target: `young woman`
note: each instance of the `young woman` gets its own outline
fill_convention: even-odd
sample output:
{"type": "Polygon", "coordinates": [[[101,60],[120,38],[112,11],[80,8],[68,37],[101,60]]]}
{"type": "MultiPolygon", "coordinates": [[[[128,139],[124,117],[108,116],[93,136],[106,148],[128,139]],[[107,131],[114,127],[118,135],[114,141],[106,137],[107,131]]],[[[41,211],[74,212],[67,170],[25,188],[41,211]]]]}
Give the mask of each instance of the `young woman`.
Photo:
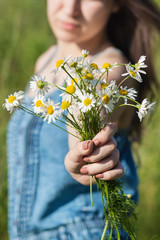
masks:
{"type": "MultiPolygon", "coordinates": [[[[71,240],[100,239],[104,225],[104,217],[100,194],[94,185],[93,191],[94,207],[90,206],[89,180],[91,175],[104,180],[112,180],[123,176],[124,170],[126,171],[125,179],[126,183],[124,190],[126,194],[131,194],[133,199],[137,201],[137,189],[138,181],[135,164],[132,156],[128,136],[140,136],[140,125],[135,115],[134,109],[125,107],[113,114],[110,123],[92,139],[84,142],[79,142],[71,136],[37,118],[20,111],[15,111],[10,121],[8,129],[8,155],[9,177],[9,229],[10,239],[19,240],[71,240]],[[93,163],[88,166],[88,161],[93,163]]],[[[54,81],[51,72],[55,66],[57,60],[69,55],[80,56],[83,48],[89,51],[88,59],[101,65],[105,62],[120,63],[137,62],[142,54],[147,56],[148,68],[148,73],[141,88],[136,81],[127,80],[127,86],[138,88],[140,100],[144,94],[151,92],[151,84],[157,84],[152,69],[150,43],[152,35],[150,31],[154,27],[160,30],[160,15],[152,0],[69,0],[47,0],[47,15],[50,26],[57,39],[57,46],[51,46],[36,62],[35,72],[46,77],[47,81],[54,81]]],[[[126,70],[122,67],[118,67],[109,76],[110,80],[114,79],[121,82],[121,75],[126,70]]],[[[28,107],[34,98],[33,93],[27,88],[26,93],[25,103],[28,107]]],[[[52,88],[49,94],[52,99],[57,102],[59,98],[59,91],[52,88]]],[[[54,78],[55,84],[62,85],[64,76],[61,72],[54,78]]],[[[127,239],[126,235],[122,230],[120,239],[127,239]]]]}

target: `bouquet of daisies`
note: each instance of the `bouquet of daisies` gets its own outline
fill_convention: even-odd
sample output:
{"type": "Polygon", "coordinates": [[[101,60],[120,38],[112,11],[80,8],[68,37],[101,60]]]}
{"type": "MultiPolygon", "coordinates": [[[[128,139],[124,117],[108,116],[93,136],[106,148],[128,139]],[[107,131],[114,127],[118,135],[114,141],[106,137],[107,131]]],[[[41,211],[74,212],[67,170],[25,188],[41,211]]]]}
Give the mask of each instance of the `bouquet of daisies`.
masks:
{"type": "MultiPolygon", "coordinates": [[[[3,105],[4,108],[11,112],[16,108],[20,109],[37,116],[50,123],[59,127],[56,123],[56,121],[60,121],[77,131],[77,135],[69,133],[83,141],[93,138],[99,131],[103,129],[108,122],[113,111],[123,106],[131,106],[136,108],[140,122],[150,111],[154,109],[155,102],[151,104],[146,98],[140,103],[136,101],[137,91],[133,88],[128,88],[121,85],[130,77],[142,83],[141,73],[146,73],[142,69],[148,67],[144,62],[146,56],[141,56],[137,64],[114,64],[104,63],[100,69],[96,63],[91,63],[85,59],[89,54],[87,50],[82,50],[82,56],[74,58],[70,57],[57,61],[56,65],[56,69],[52,70],[54,75],[59,71],[63,71],[66,73],[66,77],[63,87],[48,82],[40,76],[38,75],[33,76],[30,83],[30,86],[36,95],[32,103],[32,110],[28,109],[21,103],[25,93],[21,91],[10,94],[3,105]],[[109,72],[120,65],[124,65],[126,68],[126,73],[122,74],[123,80],[117,85],[116,80],[108,81],[109,72]],[[61,90],[61,97],[62,101],[59,103],[55,103],[52,99],[44,97],[49,92],[50,85],[53,85],[61,90]],[[75,117],[74,110],[79,109],[78,116],[75,117]]],[[[127,232],[131,239],[136,239],[135,232],[133,227],[129,220],[129,215],[136,217],[135,210],[135,204],[131,198],[131,195],[125,195],[123,191],[121,180],[105,181],[92,176],[90,178],[90,185],[91,203],[93,206],[92,193],[92,181],[94,177],[98,188],[101,192],[105,218],[105,225],[101,240],[106,239],[106,232],[108,227],[110,230],[110,236],[107,236],[107,239],[112,239],[113,229],[116,229],[118,240],[120,239],[119,229],[122,228],[127,232]]]]}

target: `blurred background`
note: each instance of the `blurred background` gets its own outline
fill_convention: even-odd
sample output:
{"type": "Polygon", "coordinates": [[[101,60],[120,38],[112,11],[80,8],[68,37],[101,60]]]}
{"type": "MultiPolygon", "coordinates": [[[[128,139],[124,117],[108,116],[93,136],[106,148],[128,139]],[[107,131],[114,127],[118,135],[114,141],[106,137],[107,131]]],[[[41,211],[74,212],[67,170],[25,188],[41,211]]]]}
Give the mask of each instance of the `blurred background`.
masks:
{"type": "MultiPolygon", "coordinates": [[[[24,89],[34,71],[34,64],[38,56],[46,50],[51,44],[55,43],[55,39],[52,34],[47,24],[45,6],[45,1],[34,0],[0,0],[0,240],[8,240],[7,225],[7,173],[6,150],[6,131],[7,125],[10,115],[7,111],[3,110],[1,106],[8,94],[24,89]]],[[[137,240],[160,240],[160,140],[160,103],[157,104],[157,109],[149,120],[145,122],[146,126],[141,144],[134,144],[133,149],[138,169],[140,181],[140,185],[139,189],[140,193],[140,200],[137,208],[138,218],[136,225],[137,231],[137,240]]],[[[156,41],[153,50],[153,54],[155,70],[160,82],[160,76],[159,72],[160,62],[160,38],[156,36],[156,41]]],[[[156,0],[157,4],[160,6],[160,1],[156,0]]]]}

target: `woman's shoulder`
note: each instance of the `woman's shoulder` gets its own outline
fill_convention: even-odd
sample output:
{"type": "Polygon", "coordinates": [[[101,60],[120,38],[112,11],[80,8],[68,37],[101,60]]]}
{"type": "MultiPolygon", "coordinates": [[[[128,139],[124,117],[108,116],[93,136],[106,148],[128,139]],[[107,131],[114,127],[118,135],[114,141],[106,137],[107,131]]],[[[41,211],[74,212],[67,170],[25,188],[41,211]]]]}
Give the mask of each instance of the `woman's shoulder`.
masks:
{"type": "MultiPolygon", "coordinates": [[[[104,63],[115,64],[115,63],[119,64],[123,63],[127,64],[129,62],[127,58],[125,56],[121,50],[113,46],[112,46],[105,48],[105,49],[97,54],[96,55],[93,60],[94,60],[101,68],[104,63]]],[[[116,69],[115,67],[111,73],[110,71],[109,78],[113,79],[117,79],[118,82],[121,78],[121,74],[125,72],[126,70],[124,66],[118,66],[116,69]]]]}
{"type": "Polygon", "coordinates": [[[56,45],[53,45],[47,49],[44,53],[39,56],[35,64],[35,72],[40,72],[44,65],[46,65],[47,62],[51,59],[53,55],[56,50],[57,45],[56,47],[56,45]]]}
{"type": "Polygon", "coordinates": [[[97,60],[102,62],[102,64],[107,61],[111,64],[118,63],[127,63],[128,61],[128,60],[125,56],[121,50],[113,46],[111,46],[106,48],[98,54],[97,55],[97,60]]]}

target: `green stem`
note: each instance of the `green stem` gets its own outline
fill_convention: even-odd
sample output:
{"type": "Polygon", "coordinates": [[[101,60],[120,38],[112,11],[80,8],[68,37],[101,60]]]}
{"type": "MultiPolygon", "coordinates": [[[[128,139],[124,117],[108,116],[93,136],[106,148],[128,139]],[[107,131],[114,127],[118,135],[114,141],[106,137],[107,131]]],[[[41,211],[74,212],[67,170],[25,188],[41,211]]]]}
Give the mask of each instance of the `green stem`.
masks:
{"type": "Polygon", "coordinates": [[[113,227],[113,223],[111,223],[110,238],[110,240],[112,240],[113,227]]]}
{"type": "Polygon", "coordinates": [[[75,83],[81,92],[82,93],[83,93],[81,88],[79,86],[75,80],[71,75],[65,68],[64,65],[62,68],[67,74],[75,83]]]}
{"type": "Polygon", "coordinates": [[[120,240],[120,236],[118,227],[117,226],[117,222],[114,214],[112,210],[112,212],[113,218],[115,222],[115,225],[117,233],[117,240],[120,240]]]}
{"type": "Polygon", "coordinates": [[[92,191],[92,182],[93,176],[90,176],[90,194],[91,202],[91,206],[93,206],[93,202],[92,191]]]}
{"type": "Polygon", "coordinates": [[[121,81],[118,86],[117,89],[117,91],[120,86],[120,84],[121,86],[123,82],[127,80],[127,79],[131,76],[129,75],[121,81]]]}
{"type": "Polygon", "coordinates": [[[101,239],[102,240],[104,240],[105,236],[108,226],[108,220],[106,220],[105,225],[101,239]]]}

